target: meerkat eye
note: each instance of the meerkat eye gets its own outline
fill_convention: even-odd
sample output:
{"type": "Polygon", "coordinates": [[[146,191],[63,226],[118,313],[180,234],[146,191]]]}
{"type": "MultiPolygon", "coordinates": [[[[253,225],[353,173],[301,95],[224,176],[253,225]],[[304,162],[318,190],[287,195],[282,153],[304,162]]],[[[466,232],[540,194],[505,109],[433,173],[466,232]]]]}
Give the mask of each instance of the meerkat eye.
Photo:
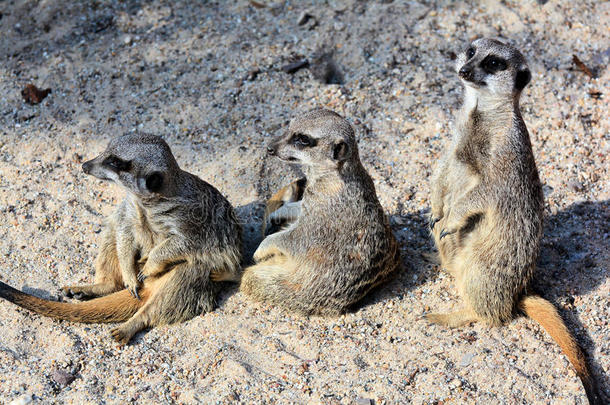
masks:
{"type": "Polygon", "coordinates": [[[113,155],[112,155],[108,157],[103,161],[103,165],[104,165],[115,171],[119,172],[120,171],[127,171],[129,170],[131,166],[131,162],[127,161],[125,161],[113,155]]]}
{"type": "Polygon", "coordinates": [[[315,140],[304,134],[294,134],[291,140],[291,142],[295,147],[300,148],[315,146],[315,140]]]}
{"type": "Polygon", "coordinates": [[[507,68],[507,64],[505,60],[501,58],[495,56],[491,56],[486,57],[481,64],[482,68],[489,73],[494,73],[508,69],[507,68]]]}
{"type": "Polygon", "coordinates": [[[470,47],[467,51],[466,55],[467,55],[468,60],[475,56],[475,49],[472,47],[470,47]]]}

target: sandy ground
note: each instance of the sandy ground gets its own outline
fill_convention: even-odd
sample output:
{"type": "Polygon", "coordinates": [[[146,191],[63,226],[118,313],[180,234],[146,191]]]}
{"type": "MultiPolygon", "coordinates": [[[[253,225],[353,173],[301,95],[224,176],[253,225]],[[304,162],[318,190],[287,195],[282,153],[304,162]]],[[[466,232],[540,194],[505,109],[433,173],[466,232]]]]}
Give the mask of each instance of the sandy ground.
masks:
{"type": "Polygon", "coordinates": [[[0,3],[0,280],[40,296],[56,298],[62,285],[91,281],[101,222],[121,197],[120,189],[82,174],[79,163],[101,151],[110,138],[136,129],[165,136],[181,165],[216,186],[238,209],[244,219],[250,246],[255,245],[260,205],[272,189],[291,180],[297,172],[265,157],[264,146],[295,113],[318,105],[331,108],[349,118],[357,130],[362,161],[371,174],[403,250],[405,270],[369,297],[359,310],[336,319],[302,318],[269,306],[250,303],[230,284],[219,298],[217,310],[182,324],[158,328],[138,335],[131,345],[121,348],[109,338],[110,325],[86,326],[46,319],[0,301],[0,403],[60,403],[194,403],[431,403],[582,404],[586,402],[580,382],[557,346],[535,322],[521,318],[503,328],[488,329],[480,324],[451,331],[420,320],[426,311],[448,309],[458,305],[450,279],[421,256],[432,249],[426,227],[430,174],[449,134],[452,112],[459,106],[461,90],[450,59],[472,39],[481,36],[501,36],[520,48],[529,60],[534,78],[523,94],[522,105],[546,195],[546,221],[537,287],[555,302],[594,361],[594,372],[608,390],[610,363],[610,313],[609,246],[610,217],[608,83],[610,2],[483,1],[479,2],[399,1],[262,2],[269,6],[257,9],[244,0],[196,2],[82,1],[7,1],[0,3]],[[320,82],[320,54],[332,52],[342,85],[320,82]],[[19,91],[29,82],[53,91],[40,105],[25,105],[19,91]],[[286,74],[281,67],[308,58],[312,68],[286,74]],[[590,78],[571,62],[575,53],[597,78],[590,78]]]}

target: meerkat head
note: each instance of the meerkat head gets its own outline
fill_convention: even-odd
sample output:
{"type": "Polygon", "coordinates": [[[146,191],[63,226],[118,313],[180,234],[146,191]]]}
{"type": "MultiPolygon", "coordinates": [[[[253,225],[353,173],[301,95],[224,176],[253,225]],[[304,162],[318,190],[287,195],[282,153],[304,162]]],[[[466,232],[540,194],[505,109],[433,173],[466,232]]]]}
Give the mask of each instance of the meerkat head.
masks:
{"type": "Polygon", "coordinates": [[[301,115],[291,121],[287,133],[274,141],[267,148],[268,154],[279,158],[284,161],[298,163],[317,169],[338,169],[351,160],[359,160],[356,140],[352,127],[344,118],[332,111],[320,108],[316,108],[301,115]]]}
{"type": "Polygon", "coordinates": [[[521,91],[530,81],[531,75],[526,60],[519,50],[511,46],[496,40],[485,38],[474,40],[458,57],[456,63],[456,70],[463,83],[468,87],[480,92],[487,92],[493,95],[519,95],[521,91]]]}
{"type": "Polygon", "coordinates": [[[171,190],[176,176],[179,171],[177,163],[167,143],[158,136],[142,134],[130,134],[111,139],[105,151],[95,158],[82,164],[82,168],[84,172],[103,180],[109,180],[119,184],[129,191],[140,197],[148,197],[156,195],[167,195],[171,190]]]}

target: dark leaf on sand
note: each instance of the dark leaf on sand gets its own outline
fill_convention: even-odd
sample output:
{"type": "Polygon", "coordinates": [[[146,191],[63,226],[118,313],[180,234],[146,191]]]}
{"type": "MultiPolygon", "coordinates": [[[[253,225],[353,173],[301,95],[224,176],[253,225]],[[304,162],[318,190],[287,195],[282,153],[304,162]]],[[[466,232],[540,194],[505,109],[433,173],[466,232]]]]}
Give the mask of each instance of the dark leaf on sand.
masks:
{"type": "Polygon", "coordinates": [[[286,73],[291,74],[295,73],[299,70],[308,66],[309,65],[309,61],[307,59],[303,59],[283,66],[280,68],[286,73]]]}
{"type": "Polygon", "coordinates": [[[254,7],[259,9],[267,7],[266,6],[266,4],[253,0],[250,0],[250,4],[254,7]]]}
{"type": "Polygon", "coordinates": [[[594,78],[594,75],[590,69],[575,55],[573,55],[572,58],[573,63],[584,73],[591,78],[594,78]]]}
{"type": "Polygon", "coordinates": [[[46,98],[49,93],[51,93],[51,89],[49,88],[42,90],[38,88],[32,84],[28,84],[23,88],[21,92],[22,96],[26,103],[33,105],[38,104],[45,98],[46,98]]]}

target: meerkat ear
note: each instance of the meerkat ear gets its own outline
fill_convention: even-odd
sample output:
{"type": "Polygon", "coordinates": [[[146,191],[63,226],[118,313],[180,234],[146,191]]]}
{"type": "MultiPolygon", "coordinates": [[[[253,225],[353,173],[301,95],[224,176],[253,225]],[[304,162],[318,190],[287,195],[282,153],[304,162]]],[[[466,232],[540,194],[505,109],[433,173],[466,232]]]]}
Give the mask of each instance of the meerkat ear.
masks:
{"type": "Polygon", "coordinates": [[[525,68],[525,69],[518,71],[515,80],[515,88],[520,91],[530,82],[531,78],[531,74],[529,70],[530,69],[525,68]]]}
{"type": "Polygon", "coordinates": [[[147,175],[145,179],[146,190],[151,193],[159,192],[163,186],[163,177],[162,173],[158,172],[154,172],[152,173],[147,175]]]}
{"type": "Polygon", "coordinates": [[[333,145],[332,150],[332,159],[339,162],[346,160],[349,156],[351,152],[350,149],[349,145],[344,141],[339,141],[333,145]]]}

